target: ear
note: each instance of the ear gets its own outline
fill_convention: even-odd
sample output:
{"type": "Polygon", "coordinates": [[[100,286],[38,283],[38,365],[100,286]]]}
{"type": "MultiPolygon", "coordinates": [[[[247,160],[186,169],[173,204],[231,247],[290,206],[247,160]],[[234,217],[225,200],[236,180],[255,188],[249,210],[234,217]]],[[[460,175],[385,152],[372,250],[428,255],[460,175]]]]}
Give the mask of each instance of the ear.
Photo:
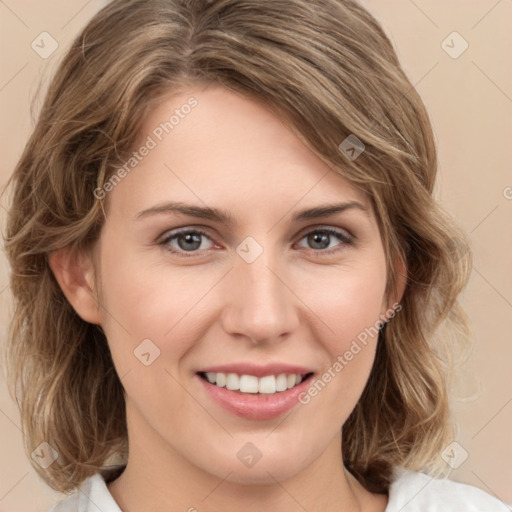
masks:
{"type": "Polygon", "coordinates": [[[404,257],[397,256],[395,265],[396,281],[396,287],[393,299],[393,303],[400,303],[404,294],[406,288],[408,277],[408,271],[406,263],[406,259],[405,255],[401,255],[404,257]]]}
{"type": "Polygon", "coordinates": [[[49,258],[49,265],[59,285],[67,299],[80,317],[84,320],[90,323],[101,325],[101,321],[100,306],[95,294],[94,269],[92,258],[87,254],[73,250],[67,247],[58,250],[52,253],[49,258]]]}
{"type": "Polygon", "coordinates": [[[399,304],[401,301],[405,292],[408,278],[407,273],[408,273],[405,254],[397,255],[394,268],[396,277],[396,284],[394,290],[390,291],[387,304],[383,300],[383,309],[382,314],[385,315],[385,312],[389,312],[389,310],[393,308],[394,304],[399,304]]]}

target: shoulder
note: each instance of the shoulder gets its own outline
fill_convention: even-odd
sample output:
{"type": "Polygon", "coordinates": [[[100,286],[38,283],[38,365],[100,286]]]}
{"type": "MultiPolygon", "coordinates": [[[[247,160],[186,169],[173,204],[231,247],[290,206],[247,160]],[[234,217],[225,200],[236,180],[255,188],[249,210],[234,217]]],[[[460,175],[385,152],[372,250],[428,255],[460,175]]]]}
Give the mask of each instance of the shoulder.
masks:
{"type": "MultiPolygon", "coordinates": [[[[103,512],[122,512],[110,493],[107,486],[105,474],[97,473],[96,474],[84,480],[80,486],[74,492],[51,508],[48,512],[96,512],[100,510],[103,512]]],[[[111,480],[107,476],[107,481],[111,480]]]]}
{"type": "Polygon", "coordinates": [[[396,469],[393,481],[389,490],[389,501],[385,512],[422,512],[442,510],[444,512],[510,512],[510,508],[502,501],[478,488],[473,486],[444,479],[434,478],[422,473],[400,469],[396,469]]]}

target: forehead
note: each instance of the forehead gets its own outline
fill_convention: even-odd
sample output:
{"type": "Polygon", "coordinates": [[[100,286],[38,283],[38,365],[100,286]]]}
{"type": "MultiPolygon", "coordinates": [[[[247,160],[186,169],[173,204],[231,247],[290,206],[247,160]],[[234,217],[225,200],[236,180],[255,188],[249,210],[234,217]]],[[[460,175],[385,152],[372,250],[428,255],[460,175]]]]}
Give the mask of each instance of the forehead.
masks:
{"type": "Polygon", "coordinates": [[[215,205],[222,204],[222,209],[268,216],[274,219],[300,203],[303,208],[320,203],[356,200],[371,209],[367,195],[336,173],[301,141],[287,125],[261,103],[218,86],[191,87],[169,95],[151,110],[144,121],[140,136],[132,156],[125,166],[129,171],[110,194],[109,199],[126,212],[146,208],[167,201],[180,201],[215,205]]]}

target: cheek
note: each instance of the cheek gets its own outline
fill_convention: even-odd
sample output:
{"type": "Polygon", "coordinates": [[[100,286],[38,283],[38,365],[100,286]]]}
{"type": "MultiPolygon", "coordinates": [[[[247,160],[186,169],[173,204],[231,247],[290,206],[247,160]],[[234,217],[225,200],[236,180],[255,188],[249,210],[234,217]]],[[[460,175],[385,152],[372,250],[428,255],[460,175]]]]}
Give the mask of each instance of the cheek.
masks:
{"type": "Polygon", "coordinates": [[[301,293],[304,301],[318,319],[316,323],[324,326],[322,337],[333,351],[343,349],[349,341],[368,328],[375,325],[384,309],[384,295],[386,284],[386,269],[382,256],[364,265],[355,263],[341,266],[337,268],[326,268],[317,270],[313,272],[303,272],[301,276],[301,293]]]}
{"type": "MultiPolygon", "coordinates": [[[[187,396],[176,382],[178,364],[203,334],[199,330],[202,326],[197,321],[198,313],[201,309],[200,299],[213,284],[197,279],[192,282],[176,272],[172,276],[168,270],[149,265],[140,256],[116,257],[116,253],[106,251],[102,271],[102,289],[104,330],[116,369],[127,395],[142,411],[146,406],[148,417],[161,414],[157,410],[165,403],[172,403],[177,410],[186,406],[187,396]]],[[[170,424],[170,419],[166,418],[165,423],[170,424]]]]}
{"type": "Polygon", "coordinates": [[[316,402],[321,415],[328,415],[333,425],[343,423],[359,398],[369,377],[374,360],[378,339],[386,280],[385,264],[379,259],[371,265],[345,267],[322,277],[309,275],[303,281],[303,287],[305,300],[317,319],[315,323],[316,329],[313,336],[321,344],[325,355],[322,373],[316,379],[303,397],[303,403],[316,402]]]}
{"type": "MultiPolygon", "coordinates": [[[[114,250],[115,241],[109,246],[104,246],[102,264],[102,324],[120,374],[138,366],[139,362],[134,356],[142,342],[149,339],[154,344],[153,351],[165,356],[167,364],[179,360],[201,335],[201,322],[197,320],[205,315],[201,313],[209,302],[202,300],[220,278],[211,271],[200,272],[192,267],[185,267],[171,271],[169,267],[149,263],[143,254],[130,255],[128,251],[114,250]],[[172,349],[171,354],[165,353],[171,345],[172,349]]],[[[154,361],[160,364],[164,358],[154,361]]],[[[146,345],[151,348],[151,344],[146,341],[146,345]]]]}

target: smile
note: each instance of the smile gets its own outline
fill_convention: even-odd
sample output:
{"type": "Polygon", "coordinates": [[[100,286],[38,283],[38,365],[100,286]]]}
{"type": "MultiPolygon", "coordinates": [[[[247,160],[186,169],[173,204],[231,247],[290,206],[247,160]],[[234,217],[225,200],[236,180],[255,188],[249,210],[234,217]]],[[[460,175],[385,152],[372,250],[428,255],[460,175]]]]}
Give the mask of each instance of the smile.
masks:
{"type": "Polygon", "coordinates": [[[196,372],[195,377],[207,400],[236,416],[249,420],[269,420],[280,416],[301,404],[298,397],[307,390],[313,377],[314,373],[280,373],[272,375],[263,375],[259,377],[249,374],[239,374],[228,372],[209,372],[196,372]]]}
{"type": "Polygon", "coordinates": [[[289,374],[282,373],[277,375],[267,375],[262,377],[246,374],[239,375],[235,373],[209,372],[200,372],[199,375],[210,383],[220,388],[224,387],[231,391],[239,391],[240,393],[261,394],[273,394],[282,392],[293,388],[299,384],[311,374],[297,374],[293,373],[289,374]]]}

